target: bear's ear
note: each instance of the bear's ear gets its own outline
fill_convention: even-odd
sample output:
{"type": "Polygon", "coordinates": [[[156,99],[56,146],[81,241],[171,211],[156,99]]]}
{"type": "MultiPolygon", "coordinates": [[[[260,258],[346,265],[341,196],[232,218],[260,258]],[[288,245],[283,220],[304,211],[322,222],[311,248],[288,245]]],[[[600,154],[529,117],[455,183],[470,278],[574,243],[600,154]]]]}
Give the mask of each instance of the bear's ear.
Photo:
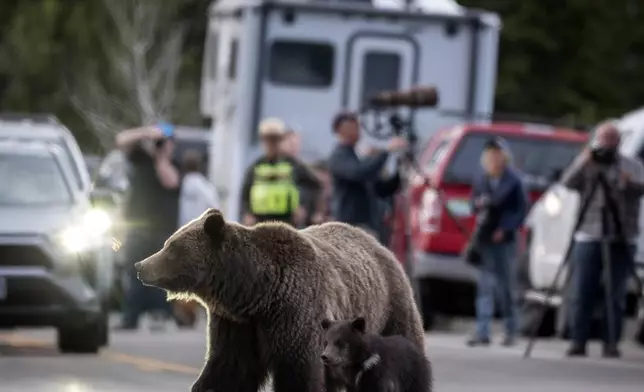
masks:
{"type": "Polygon", "coordinates": [[[329,319],[325,319],[321,321],[321,326],[323,330],[328,330],[328,329],[332,324],[332,323],[329,319]]]}
{"type": "Polygon", "coordinates": [[[205,214],[205,220],[203,226],[205,233],[209,236],[211,240],[216,241],[220,240],[223,234],[223,230],[225,225],[225,221],[221,213],[214,209],[209,209],[205,214]]]}
{"type": "Polygon", "coordinates": [[[362,334],[364,334],[366,330],[366,322],[364,318],[362,317],[358,317],[352,321],[351,326],[353,330],[362,334]]]}

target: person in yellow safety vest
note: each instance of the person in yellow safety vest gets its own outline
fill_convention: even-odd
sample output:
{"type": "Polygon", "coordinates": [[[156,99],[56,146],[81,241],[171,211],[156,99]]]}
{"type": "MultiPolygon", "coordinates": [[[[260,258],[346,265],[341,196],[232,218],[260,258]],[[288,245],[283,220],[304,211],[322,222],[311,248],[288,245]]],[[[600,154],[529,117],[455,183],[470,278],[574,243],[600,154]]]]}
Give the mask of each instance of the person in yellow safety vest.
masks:
{"type": "Polygon", "coordinates": [[[302,225],[306,217],[306,212],[300,204],[298,188],[309,188],[319,201],[314,215],[320,213],[323,204],[322,185],[313,171],[296,158],[285,155],[281,152],[280,143],[287,129],[284,123],[280,119],[271,118],[261,121],[259,128],[259,135],[263,146],[264,154],[253,163],[246,171],[242,188],[242,224],[249,225],[266,221],[281,221],[297,227],[302,225]]]}

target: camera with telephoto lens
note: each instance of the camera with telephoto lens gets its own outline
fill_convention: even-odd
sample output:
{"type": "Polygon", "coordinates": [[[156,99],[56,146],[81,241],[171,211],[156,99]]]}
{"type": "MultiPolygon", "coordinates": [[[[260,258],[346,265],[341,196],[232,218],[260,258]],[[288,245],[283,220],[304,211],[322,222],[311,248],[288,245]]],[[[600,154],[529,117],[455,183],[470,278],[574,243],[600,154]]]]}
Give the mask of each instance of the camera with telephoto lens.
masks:
{"type": "Polygon", "coordinates": [[[591,157],[592,161],[598,164],[603,165],[610,165],[614,164],[617,160],[617,148],[610,148],[602,146],[596,144],[591,147],[591,157]]]}

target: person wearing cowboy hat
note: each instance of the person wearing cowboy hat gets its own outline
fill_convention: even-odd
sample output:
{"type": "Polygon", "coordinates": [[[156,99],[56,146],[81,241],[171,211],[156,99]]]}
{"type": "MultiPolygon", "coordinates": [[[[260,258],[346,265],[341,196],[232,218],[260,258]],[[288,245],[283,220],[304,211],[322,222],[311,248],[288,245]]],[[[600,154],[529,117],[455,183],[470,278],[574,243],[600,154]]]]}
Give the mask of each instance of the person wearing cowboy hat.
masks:
{"type": "Polygon", "coordinates": [[[296,158],[283,153],[280,144],[287,131],[286,125],[280,119],[274,118],[263,119],[259,125],[259,135],[263,149],[263,155],[256,160],[247,170],[245,174],[242,189],[242,224],[249,225],[266,221],[281,221],[297,226],[302,224],[306,213],[300,205],[298,189],[309,188],[319,201],[318,206],[322,204],[322,185],[313,171],[296,158]]]}

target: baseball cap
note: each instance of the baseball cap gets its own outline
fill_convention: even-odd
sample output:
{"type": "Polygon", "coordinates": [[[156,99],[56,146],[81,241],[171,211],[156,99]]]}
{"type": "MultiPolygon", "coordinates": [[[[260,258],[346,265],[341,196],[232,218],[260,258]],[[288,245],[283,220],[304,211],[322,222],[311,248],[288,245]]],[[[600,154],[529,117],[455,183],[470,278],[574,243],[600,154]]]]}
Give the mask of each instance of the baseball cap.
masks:
{"type": "Polygon", "coordinates": [[[277,118],[268,118],[261,121],[259,125],[259,133],[260,137],[275,136],[283,136],[286,132],[286,124],[281,120],[277,118]]]}
{"type": "Polygon", "coordinates": [[[504,139],[503,139],[499,137],[495,137],[490,139],[489,139],[484,143],[483,150],[488,150],[492,149],[504,151],[508,151],[508,147],[507,144],[504,139]]]}
{"type": "Polygon", "coordinates": [[[343,122],[348,121],[356,121],[358,118],[357,114],[353,112],[347,111],[341,111],[335,115],[332,121],[332,128],[333,132],[336,132],[338,128],[343,122]]]}

